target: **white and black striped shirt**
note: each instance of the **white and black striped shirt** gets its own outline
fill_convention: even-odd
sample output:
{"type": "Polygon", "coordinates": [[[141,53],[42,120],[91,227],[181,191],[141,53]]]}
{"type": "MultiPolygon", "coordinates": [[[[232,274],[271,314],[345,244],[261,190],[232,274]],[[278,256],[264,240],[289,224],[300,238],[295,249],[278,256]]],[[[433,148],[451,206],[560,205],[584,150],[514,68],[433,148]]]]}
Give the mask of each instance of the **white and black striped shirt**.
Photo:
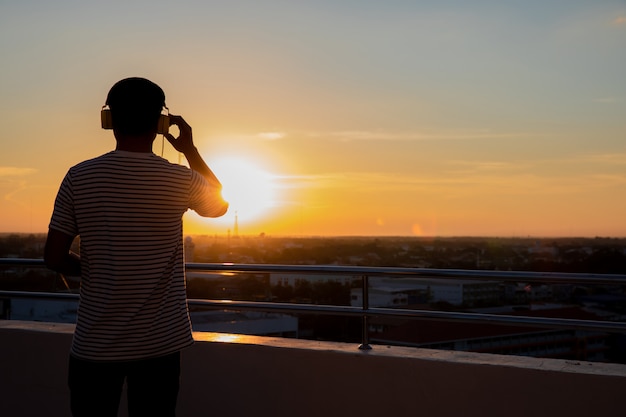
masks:
{"type": "Polygon", "coordinates": [[[173,164],[151,153],[115,151],[81,163],[69,169],[60,187],[49,227],[71,236],[80,235],[81,276],[80,300],[77,323],[72,346],[72,354],[79,358],[91,360],[131,360],[165,355],[180,350],[193,342],[186,300],[182,230],[182,217],[189,207],[203,216],[214,216],[222,212],[224,203],[218,190],[210,186],[202,176],[186,167],[173,164]]]}

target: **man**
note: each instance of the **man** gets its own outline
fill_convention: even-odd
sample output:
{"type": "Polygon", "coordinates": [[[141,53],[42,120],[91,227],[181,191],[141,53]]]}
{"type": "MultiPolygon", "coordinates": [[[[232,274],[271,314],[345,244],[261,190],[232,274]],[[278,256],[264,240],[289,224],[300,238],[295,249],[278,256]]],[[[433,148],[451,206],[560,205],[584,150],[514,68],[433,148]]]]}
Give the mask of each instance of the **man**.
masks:
{"type": "Polygon", "coordinates": [[[44,257],[47,266],[61,273],[81,276],[81,286],[77,323],[70,354],[68,382],[73,416],[116,416],[124,381],[127,385],[129,415],[174,416],[179,385],[180,351],[193,343],[186,301],[182,230],[182,216],[189,208],[206,217],[218,217],[226,212],[228,205],[221,197],[221,185],[194,146],[191,128],[181,116],[169,115],[169,124],[178,126],[180,136],[164,135],[176,150],[184,154],[191,168],[172,164],[151,152],[166,96],[159,86],[144,78],[129,78],[120,81],[111,88],[107,98],[116,146],[115,150],[70,168],[59,189],[50,223],[44,257]],[[80,257],[69,250],[76,236],[80,236],[80,257]]]}

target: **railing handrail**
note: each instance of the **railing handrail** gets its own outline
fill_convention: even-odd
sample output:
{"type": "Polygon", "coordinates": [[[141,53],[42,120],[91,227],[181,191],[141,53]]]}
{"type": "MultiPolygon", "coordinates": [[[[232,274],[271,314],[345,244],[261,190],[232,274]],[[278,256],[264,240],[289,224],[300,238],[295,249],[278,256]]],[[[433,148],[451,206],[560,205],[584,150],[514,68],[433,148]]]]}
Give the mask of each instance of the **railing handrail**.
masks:
{"type": "MultiPolygon", "coordinates": [[[[626,333],[626,323],[611,321],[583,320],[458,312],[386,308],[370,308],[367,300],[367,285],[363,285],[363,307],[264,302],[189,299],[189,305],[218,309],[265,311],[285,313],[304,313],[327,314],[362,317],[366,324],[369,317],[378,316],[415,319],[429,319],[464,322],[478,322],[550,328],[559,328],[616,333],[626,333]]],[[[477,270],[414,268],[374,267],[325,265],[242,264],[225,263],[186,263],[187,271],[209,271],[232,272],[335,274],[351,275],[362,279],[365,284],[369,276],[409,276],[447,279],[516,281],[549,283],[590,284],[626,284],[626,275],[618,274],[601,274],[477,270]]],[[[0,296],[69,299],[78,299],[78,294],[13,291],[0,291],[0,296]]],[[[0,258],[0,266],[5,265],[46,267],[42,259],[10,258],[0,258]]],[[[362,347],[369,347],[365,324],[362,347]]]]}
{"type": "MultiPolygon", "coordinates": [[[[494,270],[440,269],[430,268],[388,267],[353,266],[341,265],[304,265],[270,264],[218,263],[189,263],[185,264],[188,271],[255,272],[265,272],[326,274],[331,273],[359,276],[407,276],[449,279],[518,281],[526,282],[584,284],[613,284],[626,285],[626,274],[573,273],[567,272],[506,271],[494,270]]],[[[43,259],[21,258],[0,258],[0,265],[31,266],[45,266],[43,259]]]]}

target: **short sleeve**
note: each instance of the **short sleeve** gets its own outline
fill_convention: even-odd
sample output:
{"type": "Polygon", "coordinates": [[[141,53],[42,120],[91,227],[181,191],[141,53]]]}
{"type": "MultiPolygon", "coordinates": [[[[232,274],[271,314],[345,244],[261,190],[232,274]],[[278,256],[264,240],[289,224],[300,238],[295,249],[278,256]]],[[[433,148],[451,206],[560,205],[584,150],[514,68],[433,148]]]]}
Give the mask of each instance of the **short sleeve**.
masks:
{"type": "Polygon", "coordinates": [[[62,232],[70,236],[75,236],[79,234],[77,226],[74,208],[72,184],[70,171],[68,172],[64,178],[61,184],[55,200],[54,208],[49,226],[49,228],[62,232]]]}
{"type": "Polygon", "coordinates": [[[204,177],[195,171],[191,170],[190,194],[189,201],[189,208],[197,212],[200,216],[207,217],[215,217],[223,214],[224,208],[227,204],[223,199],[220,190],[212,187],[204,177]]]}

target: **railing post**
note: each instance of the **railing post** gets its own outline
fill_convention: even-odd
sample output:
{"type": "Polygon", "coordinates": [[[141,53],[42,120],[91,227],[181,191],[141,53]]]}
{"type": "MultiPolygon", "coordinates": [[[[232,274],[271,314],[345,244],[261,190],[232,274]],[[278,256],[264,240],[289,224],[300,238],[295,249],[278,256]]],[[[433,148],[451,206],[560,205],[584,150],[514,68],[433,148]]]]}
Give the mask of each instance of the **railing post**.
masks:
{"type": "Polygon", "coordinates": [[[358,349],[363,350],[368,350],[372,349],[369,343],[369,317],[367,311],[369,308],[369,275],[362,275],[362,307],[364,312],[362,316],[362,342],[358,349]]]}

